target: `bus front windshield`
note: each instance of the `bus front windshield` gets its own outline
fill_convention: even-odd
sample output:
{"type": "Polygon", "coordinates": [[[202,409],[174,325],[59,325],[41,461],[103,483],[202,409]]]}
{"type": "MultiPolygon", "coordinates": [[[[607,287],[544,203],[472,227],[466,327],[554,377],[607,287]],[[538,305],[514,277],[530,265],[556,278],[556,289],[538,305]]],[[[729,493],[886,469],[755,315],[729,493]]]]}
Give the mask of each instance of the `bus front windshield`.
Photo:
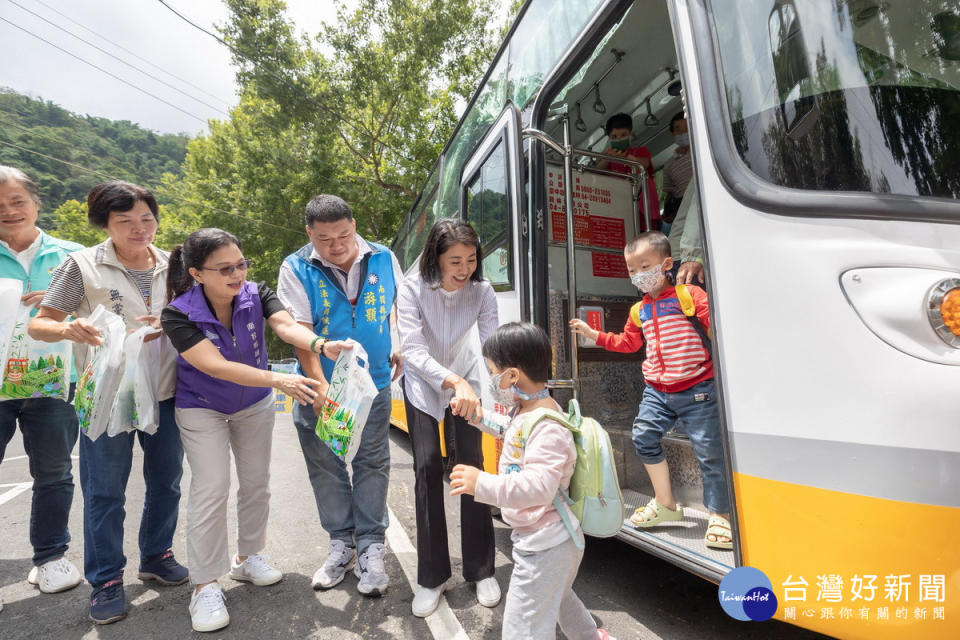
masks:
{"type": "Polygon", "coordinates": [[[752,172],[773,184],[800,189],[870,192],[960,198],[960,10],[954,0],[713,0],[712,7],[733,137],[737,152],[752,172]]]}

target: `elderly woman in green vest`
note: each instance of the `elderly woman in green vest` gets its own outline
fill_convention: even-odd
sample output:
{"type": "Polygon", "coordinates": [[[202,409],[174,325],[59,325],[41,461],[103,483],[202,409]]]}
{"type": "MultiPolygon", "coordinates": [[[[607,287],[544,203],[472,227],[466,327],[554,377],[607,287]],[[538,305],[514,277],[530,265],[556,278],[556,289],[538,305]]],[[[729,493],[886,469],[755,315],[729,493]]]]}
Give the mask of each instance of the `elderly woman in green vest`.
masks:
{"type": "MultiPolygon", "coordinates": [[[[124,568],[123,539],[125,491],[132,464],[134,440],[139,440],[143,453],[143,471],[146,487],[139,537],[139,578],[167,585],[186,583],[189,571],[177,562],[171,550],[179,509],[183,451],[174,414],[174,396],[176,380],[176,353],[163,336],[160,361],[140,364],[156,368],[158,375],[159,425],[156,433],[130,432],[94,440],[80,437],[80,472],[84,503],[85,576],[93,588],[90,601],[90,618],[101,625],[122,619],[127,614],[122,580],[124,568]]],[[[155,326],[166,300],[167,253],[152,245],[160,221],[155,195],[141,186],[114,180],[95,186],[87,196],[89,223],[106,230],[109,238],[101,244],[69,255],[54,274],[29,330],[32,337],[50,342],[67,339],[76,343],[74,352],[77,371],[82,371],[90,355],[89,345],[100,345],[99,333],[86,318],[99,304],[122,317],[129,331],[148,323],[155,326]]]]}
{"type": "MultiPolygon", "coordinates": [[[[78,435],[78,424],[72,406],[61,398],[42,397],[19,399],[4,399],[0,404],[0,462],[19,424],[33,481],[29,539],[33,548],[33,566],[27,579],[46,594],[74,588],[82,580],[75,566],[64,557],[70,540],[68,517],[74,493],[71,453],[78,435]]],[[[22,304],[34,306],[42,299],[54,270],[69,253],[83,249],[81,245],[52,237],[36,226],[41,202],[37,186],[22,170],[0,165],[0,278],[19,280],[23,288],[22,304]]],[[[5,375],[7,363],[2,363],[5,375]]]]}

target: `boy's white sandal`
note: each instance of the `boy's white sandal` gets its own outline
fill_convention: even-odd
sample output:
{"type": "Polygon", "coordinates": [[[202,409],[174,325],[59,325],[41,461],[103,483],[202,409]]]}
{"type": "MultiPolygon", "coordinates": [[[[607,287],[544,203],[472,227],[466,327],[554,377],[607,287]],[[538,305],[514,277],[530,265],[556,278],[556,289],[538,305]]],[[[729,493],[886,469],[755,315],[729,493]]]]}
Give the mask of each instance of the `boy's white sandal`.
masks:
{"type": "Polygon", "coordinates": [[[706,547],[724,550],[731,550],[733,546],[730,523],[728,519],[722,517],[717,515],[710,515],[708,522],[708,526],[704,540],[706,547]],[[728,540],[721,540],[721,538],[728,538],[728,540]],[[715,539],[710,539],[711,534],[715,539]]]}
{"type": "Polygon", "coordinates": [[[683,516],[682,506],[678,505],[675,510],[669,509],[657,502],[653,497],[646,505],[635,510],[634,514],[630,518],[630,523],[637,528],[642,528],[651,527],[666,522],[674,522],[682,520],[683,516]]]}

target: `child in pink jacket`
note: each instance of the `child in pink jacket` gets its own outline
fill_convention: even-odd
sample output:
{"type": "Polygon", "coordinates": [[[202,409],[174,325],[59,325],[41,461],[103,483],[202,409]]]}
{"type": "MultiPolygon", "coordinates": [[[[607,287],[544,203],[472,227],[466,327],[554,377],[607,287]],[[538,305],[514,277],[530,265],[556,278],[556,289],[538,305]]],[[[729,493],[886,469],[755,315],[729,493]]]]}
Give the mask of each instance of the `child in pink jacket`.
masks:
{"type": "MultiPolygon", "coordinates": [[[[490,390],[495,401],[514,409],[507,424],[501,424],[489,414],[475,426],[505,440],[497,475],[466,465],[457,465],[451,475],[451,495],[472,494],[477,501],[500,507],[503,520],[513,527],[512,541],[514,567],[506,597],[502,633],[503,640],[554,640],[557,623],[569,640],[609,640],[610,636],[596,625],[594,619],[572,589],[582,557],[583,534],[578,524],[576,534],[581,544],[580,550],[551,502],[560,488],[568,489],[577,456],[572,435],[568,429],[554,421],[545,420],[538,424],[525,443],[521,442],[521,427],[528,414],[538,408],[560,409],[544,385],[549,377],[552,352],[548,335],[534,324],[512,323],[499,327],[482,346],[491,376],[490,390]]],[[[569,519],[577,521],[568,508],[569,519]]]]}

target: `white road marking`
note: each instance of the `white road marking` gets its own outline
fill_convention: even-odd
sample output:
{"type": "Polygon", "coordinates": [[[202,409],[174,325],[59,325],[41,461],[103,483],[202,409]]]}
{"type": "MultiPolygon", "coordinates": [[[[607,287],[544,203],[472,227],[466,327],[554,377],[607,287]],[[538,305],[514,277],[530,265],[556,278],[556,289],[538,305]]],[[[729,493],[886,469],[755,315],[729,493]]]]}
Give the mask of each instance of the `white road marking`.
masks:
{"type": "Polygon", "coordinates": [[[27,482],[23,483],[19,483],[14,485],[7,485],[14,487],[0,495],[0,506],[11,500],[21,493],[26,491],[32,487],[33,482],[27,482]]]}
{"type": "Polygon", "coordinates": [[[7,457],[2,460],[5,461],[12,461],[16,460],[25,459],[29,457],[26,455],[19,455],[21,456],[17,456],[7,457]]]}
{"type": "MultiPolygon", "coordinates": [[[[386,537],[391,549],[398,560],[414,593],[418,588],[416,578],[416,551],[397,517],[388,505],[389,525],[386,531],[386,537]]],[[[425,619],[433,637],[438,640],[470,640],[461,624],[447,603],[445,598],[441,598],[440,603],[436,611],[425,619]]]]}

